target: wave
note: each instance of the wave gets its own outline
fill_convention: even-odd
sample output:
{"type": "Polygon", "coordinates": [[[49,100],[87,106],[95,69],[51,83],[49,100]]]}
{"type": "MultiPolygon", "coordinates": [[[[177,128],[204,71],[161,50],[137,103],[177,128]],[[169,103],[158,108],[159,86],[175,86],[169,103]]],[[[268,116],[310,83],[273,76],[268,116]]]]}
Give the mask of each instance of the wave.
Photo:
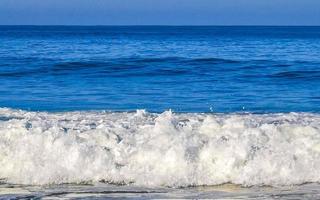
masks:
{"type": "Polygon", "coordinates": [[[296,79],[311,80],[309,79],[319,80],[320,76],[320,71],[313,70],[311,71],[303,70],[305,71],[302,70],[298,71],[290,71],[280,72],[270,75],[273,78],[281,78],[292,79],[296,79]]]}
{"type": "Polygon", "coordinates": [[[32,112],[0,108],[0,179],[4,179],[9,183],[38,185],[48,184],[95,182],[101,181],[118,184],[130,184],[142,186],[167,186],[178,187],[202,185],[216,185],[226,183],[240,184],[245,186],[262,185],[289,185],[320,181],[320,115],[311,113],[263,114],[231,114],[173,113],[169,111],[159,114],[139,110],[135,112],[96,112],[92,111],[51,113],[43,112],[32,112]]]}
{"type": "MultiPolygon", "coordinates": [[[[42,59],[30,57],[21,58],[19,57],[6,57],[3,62],[8,62],[8,66],[0,70],[0,78],[25,78],[37,76],[39,77],[54,76],[79,75],[86,78],[109,77],[135,77],[178,76],[182,75],[187,76],[211,76],[216,77],[223,73],[231,72],[241,78],[267,78],[285,80],[297,79],[306,80],[315,80],[319,79],[319,72],[313,68],[306,70],[298,70],[294,68],[301,65],[301,61],[292,61],[260,60],[252,60],[248,59],[242,60],[208,57],[197,58],[175,57],[132,57],[112,59],[103,58],[91,59],[82,59],[65,61],[50,59],[42,59]],[[26,66],[22,63],[29,63],[26,66]],[[261,71],[260,74],[256,71],[261,71]],[[265,69],[262,73],[262,69],[265,69]],[[245,74],[243,70],[246,70],[245,74]]],[[[319,64],[316,62],[304,62],[305,68],[319,64]]]]}
{"type": "MultiPolygon", "coordinates": [[[[192,68],[201,66],[206,69],[208,66],[213,65],[238,63],[238,61],[216,58],[194,58],[194,59],[179,57],[153,57],[149,58],[132,57],[128,58],[110,59],[87,60],[65,61],[61,61],[61,62],[50,59],[38,60],[40,59],[35,58],[34,62],[27,67],[19,67],[21,68],[12,67],[8,70],[2,71],[0,69],[0,77],[11,77],[15,78],[17,77],[40,76],[49,75],[58,76],[72,74],[86,74],[84,75],[92,74],[96,75],[97,74],[105,76],[125,77],[130,76],[151,76],[176,75],[188,73],[192,74],[195,72],[192,68]],[[159,69],[159,65],[161,65],[161,69],[159,69]]],[[[22,58],[14,57],[5,59],[13,62],[16,60],[20,61],[30,62],[31,58],[22,58]]]]}

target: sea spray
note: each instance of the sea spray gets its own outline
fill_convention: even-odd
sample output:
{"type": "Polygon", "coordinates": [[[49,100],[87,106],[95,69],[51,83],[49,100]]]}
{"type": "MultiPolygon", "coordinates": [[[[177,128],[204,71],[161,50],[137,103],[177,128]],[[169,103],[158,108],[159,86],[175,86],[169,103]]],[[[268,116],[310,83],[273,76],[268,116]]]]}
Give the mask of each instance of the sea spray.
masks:
{"type": "Polygon", "coordinates": [[[236,114],[173,113],[169,110],[161,114],[151,113],[141,110],[134,112],[95,112],[91,111],[50,113],[44,112],[32,112],[2,108],[0,112],[0,177],[10,183],[39,185],[50,184],[92,182],[102,181],[119,184],[132,184],[140,186],[167,186],[180,187],[194,185],[214,185],[226,183],[242,184],[246,186],[259,185],[289,185],[320,181],[320,115],[308,113],[246,114],[236,114]]]}

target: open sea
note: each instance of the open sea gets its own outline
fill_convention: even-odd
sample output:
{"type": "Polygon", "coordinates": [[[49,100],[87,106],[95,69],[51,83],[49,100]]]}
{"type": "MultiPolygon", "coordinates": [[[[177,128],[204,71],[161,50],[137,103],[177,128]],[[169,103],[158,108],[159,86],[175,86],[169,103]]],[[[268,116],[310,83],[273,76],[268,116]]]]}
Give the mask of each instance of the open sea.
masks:
{"type": "Polygon", "coordinates": [[[168,198],[253,199],[320,199],[320,27],[225,26],[0,26],[0,199],[68,199],[131,198],[135,199],[168,198]]]}

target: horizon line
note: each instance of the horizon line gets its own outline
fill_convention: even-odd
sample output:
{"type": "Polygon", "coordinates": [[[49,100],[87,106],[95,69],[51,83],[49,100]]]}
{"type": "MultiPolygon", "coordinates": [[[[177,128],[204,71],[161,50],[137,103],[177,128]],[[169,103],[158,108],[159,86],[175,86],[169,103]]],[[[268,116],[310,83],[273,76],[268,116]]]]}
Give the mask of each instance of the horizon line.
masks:
{"type": "Polygon", "coordinates": [[[318,25],[262,25],[264,24],[258,25],[204,25],[206,24],[202,25],[154,25],[150,24],[140,25],[128,25],[124,24],[118,25],[113,25],[91,24],[93,25],[87,24],[83,25],[77,24],[55,24],[57,25],[51,24],[0,24],[0,26],[89,26],[93,26],[91,27],[98,26],[121,27],[121,26],[124,27],[124,26],[129,27],[138,27],[147,26],[151,27],[154,26],[173,27],[208,27],[212,26],[221,27],[254,27],[252,26],[259,27],[319,27],[320,25],[320,24],[318,25]]]}

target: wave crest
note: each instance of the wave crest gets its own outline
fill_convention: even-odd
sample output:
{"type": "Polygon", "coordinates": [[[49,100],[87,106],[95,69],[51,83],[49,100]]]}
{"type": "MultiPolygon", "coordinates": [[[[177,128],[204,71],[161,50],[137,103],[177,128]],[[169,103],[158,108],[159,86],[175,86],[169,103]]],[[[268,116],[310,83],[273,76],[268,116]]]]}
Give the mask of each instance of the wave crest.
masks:
{"type": "Polygon", "coordinates": [[[320,181],[320,115],[307,113],[271,114],[198,114],[194,113],[176,114],[169,111],[159,114],[151,113],[141,110],[134,113],[96,112],[71,112],[59,113],[29,112],[2,108],[0,112],[0,177],[11,183],[28,184],[40,184],[107,181],[105,182],[132,184],[144,186],[166,186],[215,185],[225,183],[234,183],[248,186],[255,185],[288,185],[320,181]]]}

